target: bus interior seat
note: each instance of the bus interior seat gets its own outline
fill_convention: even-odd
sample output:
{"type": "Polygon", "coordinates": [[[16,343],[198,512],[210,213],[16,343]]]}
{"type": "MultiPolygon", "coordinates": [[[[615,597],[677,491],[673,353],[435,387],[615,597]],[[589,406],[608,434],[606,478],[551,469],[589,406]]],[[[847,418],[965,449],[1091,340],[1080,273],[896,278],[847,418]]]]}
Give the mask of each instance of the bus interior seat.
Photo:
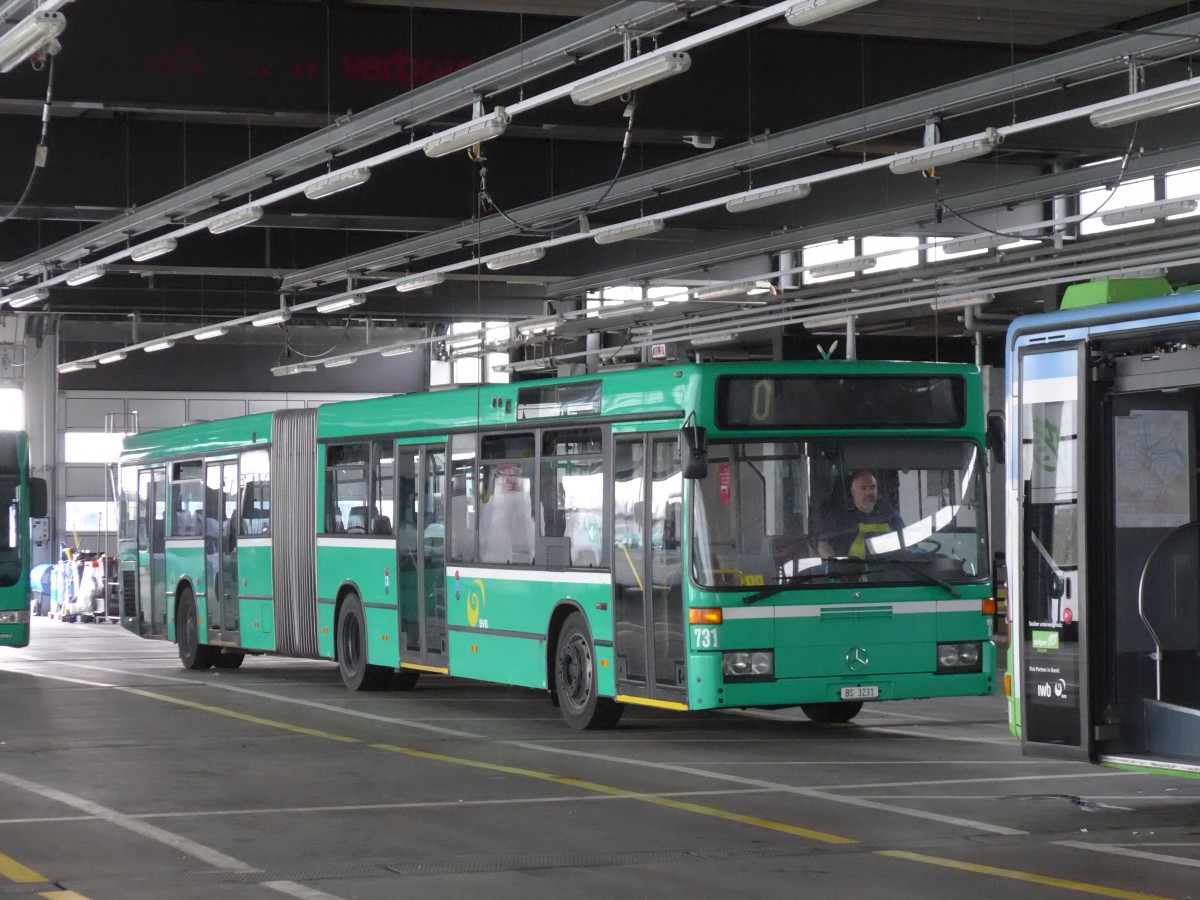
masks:
{"type": "Polygon", "coordinates": [[[349,511],[346,522],[346,530],[349,531],[356,529],[361,532],[365,532],[367,528],[368,518],[368,510],[366,506],[352,506],[349,511]]]}
{"type": "Polygon", "coordinates": [[[390,518],[385,515],[377,515],[372,519],[371,526],[371,534],[382,535],[390,535],[392,532],[392,524],[390,518]]]}

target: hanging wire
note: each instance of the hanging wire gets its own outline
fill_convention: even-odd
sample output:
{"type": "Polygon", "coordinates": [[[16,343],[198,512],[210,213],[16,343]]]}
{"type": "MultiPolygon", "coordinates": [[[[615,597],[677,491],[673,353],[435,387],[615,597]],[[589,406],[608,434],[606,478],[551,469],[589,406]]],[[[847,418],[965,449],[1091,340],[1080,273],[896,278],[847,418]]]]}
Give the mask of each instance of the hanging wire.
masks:
{"type": "Polygon", "coordinates": [[[38,143],[35,149],[34,163],[25,187],[20,196],[9,211],[0,220],[0,224],[8,221],[15,216],[27,199],[31,191],[39,169],[44,167],[48,153],[46,141],[50,119],[50,112],[53,93],[53,88],[55,57],[50,54],[49,61],[46,92],[43,105],[42,125],[38,143]]]}

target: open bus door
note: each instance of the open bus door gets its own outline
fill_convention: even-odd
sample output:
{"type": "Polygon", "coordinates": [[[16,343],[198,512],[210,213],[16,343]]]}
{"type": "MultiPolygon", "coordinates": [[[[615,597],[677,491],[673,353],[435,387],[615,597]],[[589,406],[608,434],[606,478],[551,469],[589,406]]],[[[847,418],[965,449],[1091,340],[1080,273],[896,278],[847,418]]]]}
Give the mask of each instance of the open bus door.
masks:
{"type": "Polygon", "coordinates": [[[1200,772],[1200,527],[1197,492],[1197,433],[1200,410],[1200,349],[1161,342],[1168,352],[1127,352],[1110,360],[1097,383],[1102,394],[1096,405],[1096,437],[1104,447],[1093,467],[1097,480],[1092,489],[1105,511],[1097,518],[1093,562],[1105,591],[1102,598],[1105,614],[1097,629],[1099,676],[1095,687],[1096,755],[1100,762],[1200,772]]]}
{"type": "Polygon", "coordinates": [[[1009,587],[1017,596],[1013,626],[1014,672],[1024,748],[1032,755],[1077,757],[1111,765],[1200,772],[1200,508],[1196,478],[1200,401],[1200,350],[1185,348],[1170,353],[1111,351],[1103,342],[1081,342],[1021,347],[1017,360],[1020,454],[1014,462],[1020,574],[1009,587]]]}
{"type": "Polygon", "coordinates": [[[1036,345],[1022,350],[1017,361],[1017,440],[1013,451],[1020,514],[1015,525],[1021,564],[1020,578],[1010,585],[1010,604],[1016,596],[1012,634],[1015,679],[1023,741],[1031,754],[1087,759],[1091,756],[1089,716],[1088,582],[1083,562],[1089,497],[1085,474],[1086,431],[1081,426],[1085,400],[1086,344],[1082,342],[1047,349],[1036,345]]]}

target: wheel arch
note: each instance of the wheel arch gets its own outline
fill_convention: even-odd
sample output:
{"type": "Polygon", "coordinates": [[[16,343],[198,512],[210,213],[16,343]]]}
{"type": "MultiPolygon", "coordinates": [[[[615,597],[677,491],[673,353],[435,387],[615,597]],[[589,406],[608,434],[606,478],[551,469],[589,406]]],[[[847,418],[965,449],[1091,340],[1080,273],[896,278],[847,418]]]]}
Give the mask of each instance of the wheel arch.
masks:
{"type": "Polygon", "coordinates": [[[338,586],[335,596],[333,615],[333,659],[338,660],[338,626],[342,609],[348,597],[353,594],[358,598],[361,605],[363,594],[357,583],[351,580],[347,580],[338,586]]]}
{"type": "Polygon", "coordinates": [[[172,596],[171,609],[172,626],[178,622],[178,611],[181,594],[185,590],[189,591],[197,605],[197,611],[199,607],[200,592],[196,588],[194,581],[190,575],[182,575],[175,585],[172,596]]]}
{"type": "Polygon", "coordinates": [[[547,625],[547,637],[545,647],[545,665],[546,685],[552,697],[556,697],[554,689],[555,675],[555,655],[557,647],[558,636],[564,622],[573,612],[580,612],[588,623],[589,631],[591,627],[591,623],[581,603],[573,598],[565,597],[558,600],[551,611],[547,625]]]}

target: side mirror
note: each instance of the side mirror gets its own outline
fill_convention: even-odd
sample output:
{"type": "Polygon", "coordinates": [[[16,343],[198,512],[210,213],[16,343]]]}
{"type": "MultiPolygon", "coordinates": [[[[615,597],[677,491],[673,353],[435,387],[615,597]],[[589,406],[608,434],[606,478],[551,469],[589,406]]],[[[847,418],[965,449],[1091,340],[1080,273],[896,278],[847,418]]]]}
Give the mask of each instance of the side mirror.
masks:
{"type": "Polygon", "coordinates": [[[680,429],[680,452],[682,476],[686,479],[701,479],[706,477],[708,468],[707,457],[707,441],[705,428],[694,425],[686,425],[680,429]]]}
{"type": "Polygon", "coordinates": [[[990,411],[987,415],[986,422],[985,441],[987,449],[992,453],[993,457],[998,464],[1005,464],[1005,423],[1003,411],[990,411]]]}
{"type": "Polygon", "coordinates": [[[45,518],[48,514],[48,498],[47,483],[44,478],[30,477],[28,481],[29,499],[29,517],[34,518],[45,518]]]}

